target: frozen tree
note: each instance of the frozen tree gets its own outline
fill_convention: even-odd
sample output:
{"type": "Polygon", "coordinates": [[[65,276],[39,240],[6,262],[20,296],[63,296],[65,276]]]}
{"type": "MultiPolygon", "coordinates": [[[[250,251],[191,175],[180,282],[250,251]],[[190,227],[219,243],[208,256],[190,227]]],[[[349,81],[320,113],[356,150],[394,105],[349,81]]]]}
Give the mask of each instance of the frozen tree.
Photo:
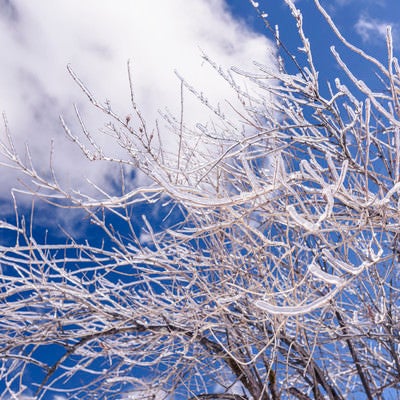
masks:
{"type": "MultiPolygon", "coordinates": [[[[72,398],[193,399],[211,400],[344,399],[352,398],[385,399],[400,397],[399,233],[400,229],[400,67],[393,53],[390,28],[387,32],[387,62],[382,63],[346,41],[317,0],[315,4],[339,40],[378,74],[381,90],[373,90],[350,69],[335,48],[330,49],[344,77],[322,88],[307,37],[303,33],[302,16],[291,0],[286,0],[298,29],[302,58],[290,54],[275,32],[281,68],[275,71],[258,64],[257,74],[234,70],[225,72],[205,56],[237,94],[242,108],[234,110],[243,123],[237,124],[182,79],[182,85],[214,112],[213,124],[188,127],[182,116],[167,116],[159,129],[150,129],[134,99],[134,79],[129,72],[132,108],[130,117],[117,115],[110,105],[98,101],[71,68],[69,72],[96,109],[109,116],[108,133],[125,152],[125,158],[117,158],[98,145],[77,111],[83,133],[71,132],[67,121],[61,120],[69,137],[80,146],[85,156],[97,162],[107,162],[121,166],[121,188],[118,195],[93,186],[86,193],[63,189],[54,172],[39,174],[28,153],[22,157],[14,147],[11,133],[0,149],[9,161],[2,163],[22,171],[29,179],[24,188],[14,192],[16,221],[0,221],[0,229],[8,232],[0,247],[1,276],[0,383],[3,398],[20,398],[24,395],[42,399],[57,392],[72,398]],[[80,240],[71,236],[62,242],[35,237],[35,219],[20,215],[17,199],[21,191],[47,203],[46,209],[59,208],[85,213],[81,223],[96,227],[96,237],[80,240]],[[163,147],[161,131],[167,123],[177,146],[163,147]],[[144,215],[150,208],[166,218],[162,221],[144,215]],[[140,186],[132,187],[132,171],[142,176],[140,186]],[[243,78],[248,81],[248,91],[239,82],[243,78]],[[140,224],[132,217],[143,214],[140,224]]],[[[259,12],[269,29],[265,13],[259,12]]]]}

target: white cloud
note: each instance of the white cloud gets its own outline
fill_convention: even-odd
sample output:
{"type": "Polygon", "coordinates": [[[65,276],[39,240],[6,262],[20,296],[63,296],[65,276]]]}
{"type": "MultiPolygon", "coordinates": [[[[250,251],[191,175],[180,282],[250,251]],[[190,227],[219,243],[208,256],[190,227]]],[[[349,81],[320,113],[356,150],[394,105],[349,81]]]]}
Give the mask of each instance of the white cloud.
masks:
{"type": "MultiPolygon", "coordinates": [[[[236,97],[225,82],[201,60],[201,49],[223,67],[237,66],[250,69],[254,60],[270,65],[275,63],[271,43],[231,17],[222,0],[200,0],[196,1],[176,0],[120,0],[112,2],[104,0],[42,0],[38,2],[22,0],[0,0],[0,40],[3,56],[0,63],[0,110],[6,112],[10,128],[20,149],[28,142],[36,165],[48,170],[50,142],[53,138],[55,145],[55,167],[64,183],[71,186],[80,186],[86,177],[105,185],[109,164],[85,162],[76,147],[66,139],[58,119],[58,114],[63,114],[77,133],[77,124],[73,112],[73,103],[77,103],[82,115],[90,129],[95,130],[102,127],[105,120],[93,111],[87,100],[66,72],[66,65],[71,64],[80,77],[101,101],[112,100],[113,108],[125,115],[130,113],[126,61],[132,59],[136,99],[146,118],[152,125],[159,109],[167,108],[178,115],[180,104],[180,85],[173,72],[176,68],[194,87],[210,96],[211,100],[223,102],[226,98],[234,102],[236,97]]],[[[205,119],[204,108],[185,94],[185,114],[187,122],[205,119]]],[[[2,198],[14,179],[13,171],[1,172],[2,198]]],[[[109,139],[103,135],[98,137],[105,147],[112,149],[109,139]]],[[[169,133],[163,132],[167,142],[169,133]]],[[[5,130],[0,126],[0,136],[5,130]]]]}
{"type": "Polygon", "coordinates": [[[387,26],[392,24],[388,22],[381,21],[373,18],[371,18],[364,15],[360,17],[355,25],[355,30],[361,37],[364,42],[376,41],[377,40],[385,39],[387,30],[387,26]]]}

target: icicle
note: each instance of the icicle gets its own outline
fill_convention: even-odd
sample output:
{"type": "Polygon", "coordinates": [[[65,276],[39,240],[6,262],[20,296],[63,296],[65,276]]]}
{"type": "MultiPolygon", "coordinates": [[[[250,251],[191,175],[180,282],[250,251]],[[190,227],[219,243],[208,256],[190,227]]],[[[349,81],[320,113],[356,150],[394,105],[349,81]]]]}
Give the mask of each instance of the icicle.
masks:
{"type": "Polygon", "coordinates": [[[255,302],[255,305],[261,309],[271,314],[276,315],[287,315],[291,316],[303,314],[308,313],[324,306],[335,296],[339,289],[340,288],[336,288],[336,289],[319,299],[306,305],[290,306],[277,306],[263,300],[259,300],[255,302]]]}
{"type": "Polygon", "coordinates": [[[316,277],[320,279],[326,283],[336,285],[342,285],[346,282],[343,279],[337,276],[332,275],[325,272],[318,266],[313,262],[308,267],[309,272],[316,277]]]}
{"type": "Polygon", "coordinates": [[[303,227],[305,229],[310,232],[316,232],[320,227],[319,223],[313,223],[307,220],[297,213],[296,209],[293,205],[289,205],[288,207],[287,205],[287,210],[292,219],[299,225],[303,227]]]}

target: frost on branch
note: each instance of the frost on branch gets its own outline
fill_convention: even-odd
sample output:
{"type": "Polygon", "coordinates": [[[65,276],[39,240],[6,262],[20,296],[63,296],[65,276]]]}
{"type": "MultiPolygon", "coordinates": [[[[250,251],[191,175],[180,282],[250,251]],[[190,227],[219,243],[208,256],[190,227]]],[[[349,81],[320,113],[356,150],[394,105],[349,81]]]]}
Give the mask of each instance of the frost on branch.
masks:
{"type": "Polygon", "coordinates": [[[195,83],[180,80],[182,92],[196,96],[214,115],[213,123],[188,126],[183,110],[179,117],[168,115],[152,129],[134,99],[134,81],[130,68],[131,109],[119,115],[108,102],[105,106],[69,67],[72,77],[95,108],[111,120],[105,129],[125,154],[117,158],[98,144],[76,109],[82,132],[71,132],[68,121],[61,119],[67,136],[81,148],[83,155],[94,161],[120,165],[120,190],[109,192],[89,182],[87,191],[70,191],[60,186],[55,170],[42,177],[29,155],[18,155],[6,125],[6,142],[0,144],[1,153],[7,158],[1,166],[17,168],[29,178],[13,192],[15,217],[0,219],[0,259],[1,267],[0,388],[4,398],[22,398],[23,394],[43,399],[60,391],[72,398],[163,398],[251,400],[316,399],[344,400],[356,395],[370,400],[399,395],[399,259],[400,123],[399,115],[400,71],[388,31],[388,62],[386,66],[346,41],[321,6],[314,2],[342,44],[364,59],[366,67],[378,70],[382,90],[368,88],[334,48],[331,54],[341,68],[342,76],[324,88],[303,27],[303,17],[292,1],[286,0],[299,32],[300,52],[306,56],[303,66],[276,36],[281,59],[297,69],[293,73],[283,62],[278,69],[257,64],[257,72],[223,71],[207,55],[203,58],[229,83],[239,102],[226,111],[197,91],[195,83]],[[82,239],[71,234],[62,240],[41,234],[35,223],[35,207],[43,207],[49,214],[58,209],[85,213],[81,223],[90,225],[96,235],[82,239]],[[31,215],[19,209],[18,198],[21,193],[35,195],[31,215]],[[163,145],[163,132],[173,132],[169,146],[163,145]]]}

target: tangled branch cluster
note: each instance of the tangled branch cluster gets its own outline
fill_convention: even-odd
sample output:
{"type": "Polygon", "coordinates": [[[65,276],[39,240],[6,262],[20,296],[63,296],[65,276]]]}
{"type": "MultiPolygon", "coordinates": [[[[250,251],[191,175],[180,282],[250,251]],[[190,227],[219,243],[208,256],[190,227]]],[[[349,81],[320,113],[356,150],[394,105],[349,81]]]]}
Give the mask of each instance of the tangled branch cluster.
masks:
{"type": "MultiPolygon", "coordinates": [[[[49,207],[67,207],[81,209],[105,237],[101,246],[68,238],[67,242],[57,244],[35,241],[30,224],[16,212],[16,223],[0,222],[0,229],[10,232],[14,242],[0,245],[1,276],[0,377],[3,398],[17,398],[30,394],[39,399],[61,391],[73,398],[157,398],[274,400],[281,399],[346,399],[361,392],[370,400],[400,392],[399,244],[400,140],[400,68],[393,52],[390,30],[387,35],[388,63],[384,64],[346,42],[318,1],[314,2],[342,43],[379,72],[383,90],[372,91],[332,48],[333,56],[347,77],[347,85],[336,79],[326,95],[321,89],[308,40],[303,31],[301,13],[287,0],[297,25],[308,63],[292,75],[283,66],[276,72],[258,64],[258,73],[221,73],[242,101],[241,126],[236,125],[199,94],[199,98],[215,113],[215,124],[191,129],[180,119],[167,120],[176,138],[176,150],[163,149],[158,131],[149,129],[135,102],[131,75],[132,117],[117,116],[109,105],[101,105],[70,68],[72,77],[96,108],[110,117],[108,131],[126,153],[125,159],[114,159],[99,147],[79,116],[83,137],[74,136],[63,119],[64,129],[90,159],[121,164],[125,170],[139,169],[147,178],[144,184],[128,192],[124,179],[120,196],[97,191],[97,195],[65,191],[52,173],[51,178],[40,176],[32,162],[25,162],[15,150],[10,133],[0,149],[10,164],[32,179],[28,190],[49,203],[49,207]],[[143,215],[141,227],[135,226],[131,216],[145,207],[173,212],[174,220],[162,229],[143,215]],[[244,91],[234,78],[246,77],[253,92],[244,91]]],[[[197,94],[184,80],[181,85],[197,94]]]]}

